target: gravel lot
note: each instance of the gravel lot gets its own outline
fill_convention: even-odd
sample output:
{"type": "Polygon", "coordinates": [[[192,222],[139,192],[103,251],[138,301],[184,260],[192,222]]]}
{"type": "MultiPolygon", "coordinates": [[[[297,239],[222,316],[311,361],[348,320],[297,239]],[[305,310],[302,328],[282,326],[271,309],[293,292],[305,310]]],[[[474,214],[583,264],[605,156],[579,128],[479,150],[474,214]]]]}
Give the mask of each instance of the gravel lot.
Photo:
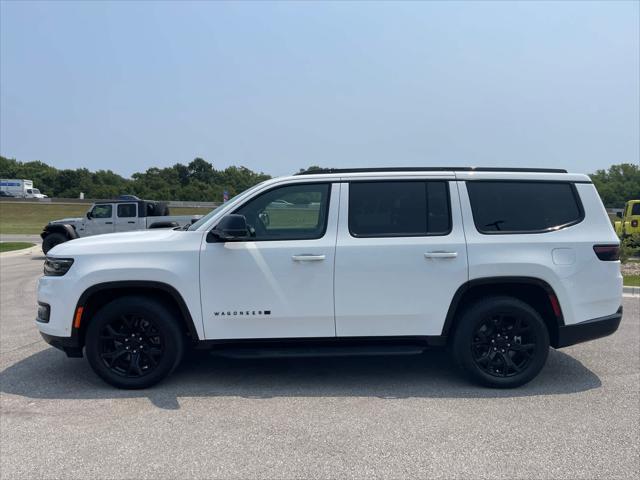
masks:
{"type": "Polygon", "coordinates": [[[24,254],[0,258],[0,405],[0,478],[47,478],[362,478],[366,477],[517,478],[630,478],[640,474],[640,297],[624,297],[625,314],[620,330],[609,338],[553,352],[542,374],[526,387],[510,391],[496,391],[473,387],[460,378],[441,351],[413,357],[251,360],[229,360],[201,354],[185,362],[169,380],[146,392],[124,392],[107,387],[91,372],[85,360],[69,359],[40,340],[35,328],[35,284],[42,267],[42,258],[24,254]]]}

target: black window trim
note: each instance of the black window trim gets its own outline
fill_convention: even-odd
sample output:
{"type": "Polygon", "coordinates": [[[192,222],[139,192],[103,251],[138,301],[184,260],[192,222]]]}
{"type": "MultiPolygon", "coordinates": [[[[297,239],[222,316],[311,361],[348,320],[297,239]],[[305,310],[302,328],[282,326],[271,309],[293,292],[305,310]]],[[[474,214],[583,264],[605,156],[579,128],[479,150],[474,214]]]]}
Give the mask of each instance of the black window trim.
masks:
{"type": "Polygon", "coordinates": [[[513,235],[536,234],[548,233],[558,231],[581,223],[585,218],[585,211],[579,194],[576,187],[576,183],[590,183],[588,182],[582,182],[562,180],[510,179],[474,179],[472,180],[465,180],[465,184],[471,182],[515,183],[557,183],[568,184],[571,188],[574,199],[578,208],[579,216],[576,220],[560,225],[543,229],[529,230],[517,230],[485,231],[480,228],[473,213],[473,208],[470,196],[467,189],[467,194],[474,224],[478,233],[485,235],[513,235]]]}
{"type": "Polygon", "coordinates": [[[444,237],[450,235],[453,229],[453,224],[451,203],[450,182],[455,181],[449,178],[444,178],[440,179],[436,178],[403,179],[389,178],[382,178],[378,179],[373,179],[351,180],[343,183],[349,183],[349,189],[347,203],[347,223],[349,232],[351,237],[359,239],[364,238],[395,238],[444,237]],[[447,205],[448,213],[449,227],[447,231],[438,233],[414,234],[371,234],[367,235],[357,234],[352,231],[351,226],[350,203],[351,205],[351,184],[358,183],[400,183],[402,182],[417,182],[421,183],[434,182],[440,182],[445,183],[447,205]]]}
{"type": "MultiPolygon", "coordinates": [[[[331,203],[333,185],[341,182],[323,180],[325,181],[301,182],[292,182],[275,185],[263,191],[257,193],[248,199],[232,211],[227,213],[223,217],[229,214],[235,214],[248,203],[274,190],[281,188],[294,186],[317,185],[328,185],[328,196],[325,208],[324,217],[324,225],[320,235],[315,237],[301,238],[253,239],[245,240],[248,242],[262,242],[285,241],[301,241],[322,239],[326,234],[328,227],[329,212],[331,203]]],[[[214,225],[210,230],[216,227],[214,225]]]]}

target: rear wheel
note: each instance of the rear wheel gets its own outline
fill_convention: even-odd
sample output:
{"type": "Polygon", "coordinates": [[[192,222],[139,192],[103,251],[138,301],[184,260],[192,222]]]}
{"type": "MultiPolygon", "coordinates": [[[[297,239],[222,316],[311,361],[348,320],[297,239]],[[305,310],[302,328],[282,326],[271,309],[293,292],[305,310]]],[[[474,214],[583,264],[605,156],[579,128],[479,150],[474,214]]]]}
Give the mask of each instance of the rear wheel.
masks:
{"type": "Polygon", "coordinates": [[[545,323],[535,309],[526,303],[511,297],[490,297],[476,303],[465,310],[458,322],[453,341],[453,353],[457,362],[475,382],[487,386],[499,388],[510,388],[522,385],[533,379],[540,371],[545,364],[549,348],[549,336],[545,323]]]}
{"type": "Polygon", "coordinates": [[[68,238],[64,234],[60,233],[50,233],[43,238],[42,249],[45,254],[54,247],[59,244],[68,241],[68,238]]]}
{"type": "Polygon", "coordinates": [[[106,382],[119,388],[130,389],[147,388],[159,382],[171,373],[177,366],[182,358],[184,347],[184,336],[172,311],[161,303],[149,298],[137,296],[130,296],[117,299],[105,306],[90,320],[86,335],[86,355],[93,370],[106,382]]]}

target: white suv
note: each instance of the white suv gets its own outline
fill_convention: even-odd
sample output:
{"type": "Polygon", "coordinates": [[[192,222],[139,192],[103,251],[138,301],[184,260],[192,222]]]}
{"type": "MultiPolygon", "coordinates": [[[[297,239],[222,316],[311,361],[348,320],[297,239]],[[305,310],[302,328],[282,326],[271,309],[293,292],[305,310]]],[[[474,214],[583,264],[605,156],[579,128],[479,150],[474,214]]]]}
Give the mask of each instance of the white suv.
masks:
{"type": "Polygon", "coordinates": [[[587,176],[549,169],[409,168],[397,169],[328,170],[269,180],[254,186],[185,229],[140,231],[76,239],[52,248],[38,286],[38,327],[46,341],[75,357],[85,353],[94,371],[110,384],[123,388],[143,388],[155,384],[176,368],[187,346],[206,347],[227,355],[418,354],[428,347],[449,346],[457,363],[476,381],[492,387],[514,387],[530,381],[543,367],[550,346],[558,348],[611,334],[618,328],[622,315],[622,282],[618,258],[619,241],[593,184],[587,176]]]}

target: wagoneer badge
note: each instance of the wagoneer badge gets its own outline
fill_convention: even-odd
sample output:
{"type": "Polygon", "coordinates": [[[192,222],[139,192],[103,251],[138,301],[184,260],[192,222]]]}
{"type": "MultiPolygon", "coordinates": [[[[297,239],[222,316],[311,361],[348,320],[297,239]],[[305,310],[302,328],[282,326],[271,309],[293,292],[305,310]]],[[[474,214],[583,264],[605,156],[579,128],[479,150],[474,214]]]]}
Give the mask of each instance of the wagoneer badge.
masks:
{"type": "Polygon", "coordinates": [[[215,316],[255,316],[270,315],[272,311],[268,310],[248,310],[244,311],[231,311],[213,312],[215,316]]]}

